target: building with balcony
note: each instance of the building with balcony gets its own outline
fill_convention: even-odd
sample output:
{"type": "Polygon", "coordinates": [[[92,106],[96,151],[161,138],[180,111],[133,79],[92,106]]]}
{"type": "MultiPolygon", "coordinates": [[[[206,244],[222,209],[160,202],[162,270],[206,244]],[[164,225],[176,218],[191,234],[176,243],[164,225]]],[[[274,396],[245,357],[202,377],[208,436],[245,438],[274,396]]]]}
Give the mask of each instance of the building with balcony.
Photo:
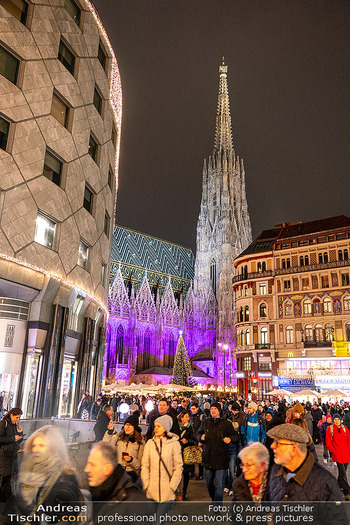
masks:
{"type": "Polygon", "coordinates": [[[27,416],[74,415],[77,403],[86,389],[94,396],[101,386],[104,354],[105,327],[108,315],[108,276],[115,206],[121,118],[121,85],[117,63],[105,30],[91,2],[87,0],[67,0],[34,2],[23,0],[0,1],[0,169],[2,174],[0,192],[0,382],[1,402],[6,409],[18,404],[27,416]]]}
{"type": "Polygon", "coordinates": [[[263,231],[234,262],[236,273],[233,282],[236,297],[237,361],[237,374],[240,391],[246,395],[250,392],[258,397],[275,386],[296,390],[306,386],[319,389],[336,388],[350,392],[349,366],[350,362],[350,217],[338,216],[315,221],[281,224],[270,230],[263,231]]]}

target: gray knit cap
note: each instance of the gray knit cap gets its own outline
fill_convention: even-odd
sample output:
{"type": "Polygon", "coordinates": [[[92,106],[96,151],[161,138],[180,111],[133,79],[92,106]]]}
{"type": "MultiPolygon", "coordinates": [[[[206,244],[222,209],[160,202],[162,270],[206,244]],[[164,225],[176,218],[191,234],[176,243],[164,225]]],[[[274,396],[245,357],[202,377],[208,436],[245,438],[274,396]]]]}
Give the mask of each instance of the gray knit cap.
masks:
{"type": "Polygon", "coordinates": [[[309,443],[309,437],[306,431],[305,432],[302,428],[292,424],[282,424],[272,428],[267,433],[268,437],[275,439],[282,439],[292,441],[298,443],[309,443]]]}
{"type": "Polygon", "coordinates": [[[169,432],[173,425],[173,420],[171,416],[167,415],[164,415],[159,417],[154,421],[162,425],[166,431],[167,432],[169,432]]]}

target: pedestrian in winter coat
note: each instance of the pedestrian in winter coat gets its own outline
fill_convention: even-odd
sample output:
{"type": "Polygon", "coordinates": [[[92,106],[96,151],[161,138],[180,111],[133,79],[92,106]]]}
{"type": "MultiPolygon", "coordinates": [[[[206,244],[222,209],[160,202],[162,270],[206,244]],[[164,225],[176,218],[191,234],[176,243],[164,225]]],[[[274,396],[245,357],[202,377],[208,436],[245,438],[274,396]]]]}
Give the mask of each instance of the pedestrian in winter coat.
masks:
{"type": "Polygon", "coordinates": [[[248,415],[243,426],[241,427],[241,431],[244,436],[246,443],[259,442],[263,442],[266,436],[265,425],[265,421],[258,413],[257,415],[258,406],[255,402],[251,401],[248,405],[247,411],[248,415]]]}
{"type": "Polygon", "coordinates": [[[313,419],[311,413],[311,407],[309,406],[308,405],[305,409],[304,419],[307,425],[308,431],[309,432],[312,437],[313,435],[314,428],[313,419]]]}
{"type": "Polygon", "coordinates": [[[83,393],[82,398],[78,406],[77,413],[77,418],[87,420],[89,419],[92,403],[88,394],[89,393],[83,393]]]}
{"type": "Polygon", "coordinates": [[[172,426],[170,430],[172,434],[180,435],[180,431],[177,418],[177,414],[175,415],[172,413],[168,413],[169,408],[168,403],[166,398],[162,398],[159,402],[157,408],[152,411],[149,415],[149,424],[148,429],[146,435],[146,441],[152,438],[154,430],[154,426],[155,420],[159,417],[167,414],[171,417],[173,422],[172,426]]]}
{"type": "Polygon", "coordinates": [[[95,435],[95,442],[101,441],[106,433],[107,429],[113,429],[113,422],[111,418],[113,417],[113,410],[112,406],[107,404],[103,408],[100,412],[97,419],[96,423],[93,428],[95,435]]]}
{"type": "Polygon", "coordinates": [[[350,410],[346,410],[348,411],[344,411],[343,424],[350,432],[350,410]]]}
{"type": "Polygon", "coordinates": [[[18,467],[17,458],[17,454],[23,439],[23,431],[19,423],[23,411],[20,408],[16,407],[7,412],[0,422],[0,502],[5,502],[11,497],[11,476],[17,474],[18,467]]]}
{"type": "MultiPolygon", "coordinates": [[[[190,446],[196,446],[196,440],[193,428],[190,423],[190,418],[188,412],[183,412],[178,415],[179,426],[180,428],[180,435],[179,439],[181,447],[183,457],[185,449],[190,446]]],[[[182,500],[185,501],[187,500],[187,490],[189,482],[190,473],[194,471],[194,466],[183,463],[183,477],[182,496],[182,500]]]]}
{"type": "Polygon", "coordinates": [[[171,501],[175,501],[175,493],[181,481],[183,468],[183,463],[179,436],[172,434],[170,431],[173,425],[173,420],[170,415],[165,414],[154,421],[154,436],[150,439],[146,443],[143,455],[141,469],[141,477],[143,485],[147,498],[158,502],[171,501]]]}
{"type": "MultiPolygon", "coordinates": [[[[199,428],[204,417],[204,415],[202,411],[197,403],[192,403],[190,410],[191,410],[190,421],[193,431],[196,442],[196,446],[198,444],[197,435],[199,428]]],[[[198,480],[202,480],[203,478],[203,468],[202,463],[198,464],[198,474],[195,479],[198,480]]]]}
{"type": "MultiPolygon", "coordinates": [[[[104,502],[119,502],[117,509],[119,515],[124,515],[130,512],[130,507],[123,507],[123,502],[136,501],[134,502],[147,501],[139,478],[132,475],[121,466],[118,462],[117,449],[110,443],[102,442],[95,444],[91,450],[84,470],[88,477],[89,488],[91,495],[92,501],[96,502],[93,509],[94,515],[94,523],[98,523],[98,516],[110,514],[110,506],[104,502]]],[[[147,506],[144,511],[147,512],[147,506]]]]}
{"type": "Polygon", "coordinates": [[[318,461],[318,459],[315,445],[313,441],[312,437],[308,431],[306,421],[301,418],[299,419],[295,419],[292,424],[297,426],[301,428],[308,434],[309,440],[307,444],[307,450],[311,452],[313,454],[315,461],[318,461]]]}
{"type": "Polygon", "coordinates": [[[324,463],[328,463],[327,462],[329,458],[329,453],[326,444],[326,432],[328,428],[332,423],[332,417],[329,413],[326,417],[325,415],[325,420],[321,425],[319,428],[320,436],[321,443],[323,444],[323,451],[324,463]]]}
{"type": "Polygon", "coordinates": [[[101,408],[102,400],[101,398],[97,398],[97,399],[93,404],[90,411],[90,420],[97,420],[97,418],[101,408]]]}
{"type": "Polygon", "coordinates": [[[230,421],[222,419],[220,413],[221,407],[219,403],[212,403],[210,411],[212,416],[203,420],[197,434],[197,439],[203,447],[202,462],[204,469],[204,478],[212,501],[222,501],[226,475],[230,460],[229,443],[239,443],[239,435],[230,421]]]}
{"type": "Polygon", "coordinates": [[[122,465],[127,471],[134,471],[140,474],[141,466],[141,462],[145,443],[143,438],[141,435],[141,428],[139,427],[138,416],[139,412],[138,411],[126,419],[122,431],[118,434],[113,429],[113,423],[111,422],[110,427],[106,432],[103,438],[103,442],[109,442],[115,445],[117,451],[118,463],[122,465]]]}
{"type": "MultiPolygon", "coordinates": [[[[292,424],[282,424],[268,431],[268,436],[274,439],[272,445],[275,464],[272,468],[269,480],[269,500],[273,503],[281,502],[286,503],[311,501],[334,501],[341,502],[342,498],[337,482],[331,472],[315,461],[313,454],[307,451],[308,435],[302,428],[292,424]]],[[[316,513],[328,513],[322,516],[316,515],[313,518],[314,523],[334,525],[347,525],[346,510],[340,505],[335,505],[329,507],[315,508],[316,513]]]]}
{"type": "Polygon", "coordinates": [[[338,471],[338,483],[345,496],[346,500],[350,500],[350,487],[347,478],[347,470],[350,459],[350,432],[345,426],[341,424],[341,416],[338,414],[333,414],[333,424],[328,426],[326,433],[326,445],[331,455],[332,460],[337,463],[338,471]]]}
{"type": "Polygon", "coordinates": [[[269,462],[270,458],[269,452],[265,446],[257,442],[247,446],[241,450],[238,456],[241,461],[243,473],[236,479],[233,485],[233,495],[232,500],[241,502],[246,501],[255,501],[260,503],[262,501],[268,501],[267,496],[267,487],[269,462]]]}
{"type": "MultiPolygon", "coordinates": [[[[70,462],[62,434],[57,428],[50,425],[45,425],[32,434],[26,442],[24,448],[23,459],[15,485],[15,506],[12,512],[28,516],[36,513],[40,505],[47,507],[52,505],[59,506],[68,506],[74,503],[83,503],[83,497],[79,488],[76,473],[70,462]]],[[[61,521],[62,515],[69,515],[70,511],[58,511],[53,513],[57,516],[56,522],[61,521]]]]}

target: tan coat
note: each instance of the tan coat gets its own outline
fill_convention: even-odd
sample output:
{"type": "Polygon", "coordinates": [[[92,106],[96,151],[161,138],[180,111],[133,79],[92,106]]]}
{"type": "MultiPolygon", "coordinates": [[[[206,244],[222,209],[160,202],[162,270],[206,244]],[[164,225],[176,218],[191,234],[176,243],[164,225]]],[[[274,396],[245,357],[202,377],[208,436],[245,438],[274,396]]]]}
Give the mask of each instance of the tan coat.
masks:
{"type": "Polygon", "coordinates": [[[141,460],[143,455],[144,449],[144,441],[142,438],[142,445],[135,442],[127,442],[118,438],[118,434],[109,434],[107,430],[103,438],[103,442],[104,441],[110,442],[116,446],[117,450],[118,458],[118,462],[128,471],[135,471],[139,473],[141,468],[141,460]],[[133,458],[131,462],[123,461],[123,451],[133,458]]]}
{"type": "Polygon", "coordinates": [[[156,437],[149,439],[146,443],[142,460],[141,477],[147,498],[160,502],[175,500],[175,492],[182,479],[183,462],[181,448],[178,436],[170,433],[170,439],[164,437],[160,439],[156,437]],[[164,463],[172,479],[170,479],[160,459],[155,443],[156,443],[161,454],[164,463]]]}

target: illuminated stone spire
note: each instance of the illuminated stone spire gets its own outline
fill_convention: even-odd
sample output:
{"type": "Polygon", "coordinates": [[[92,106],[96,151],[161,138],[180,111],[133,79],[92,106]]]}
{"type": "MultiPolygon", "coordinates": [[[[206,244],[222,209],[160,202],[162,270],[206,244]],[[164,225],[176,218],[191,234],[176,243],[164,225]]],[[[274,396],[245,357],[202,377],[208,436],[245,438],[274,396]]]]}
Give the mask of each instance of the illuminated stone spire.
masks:
{"type": "MultiPolygon", "coordinates": [[[[213,154],[203,166],[203,182],[201,206],[197,226],[197,242],[194,287],[194,292],[199,302],[207,301],[209,296],[214,292],[217,303],[216,334],[216,342],[233,344],[235,339],[234,320],[234,299],[232,287],[232,279],[234,275],[233,261],[252,241],[251,228],[246,196],[245,181],[245,173],[243,161],[235,152],[233,146],[227,75],[228,68],[223,58],[219,69],[219,87],[214,146],[213,154]]],[[[217,362],[221,359],[217,355],[217,362]]]]}
{"type": "Polygon", "coordinates": [[[222,59],[222,63],[219,67],[220,78],[219,85],[219,90],[216,123],[216,129],[214,149],[214,155],[220,151],[228,153],[232,153],[233,149],[232,138],[231,120],[229,102],[227,78],[227,65],[225,65],[224,56],[222,59]]]}

